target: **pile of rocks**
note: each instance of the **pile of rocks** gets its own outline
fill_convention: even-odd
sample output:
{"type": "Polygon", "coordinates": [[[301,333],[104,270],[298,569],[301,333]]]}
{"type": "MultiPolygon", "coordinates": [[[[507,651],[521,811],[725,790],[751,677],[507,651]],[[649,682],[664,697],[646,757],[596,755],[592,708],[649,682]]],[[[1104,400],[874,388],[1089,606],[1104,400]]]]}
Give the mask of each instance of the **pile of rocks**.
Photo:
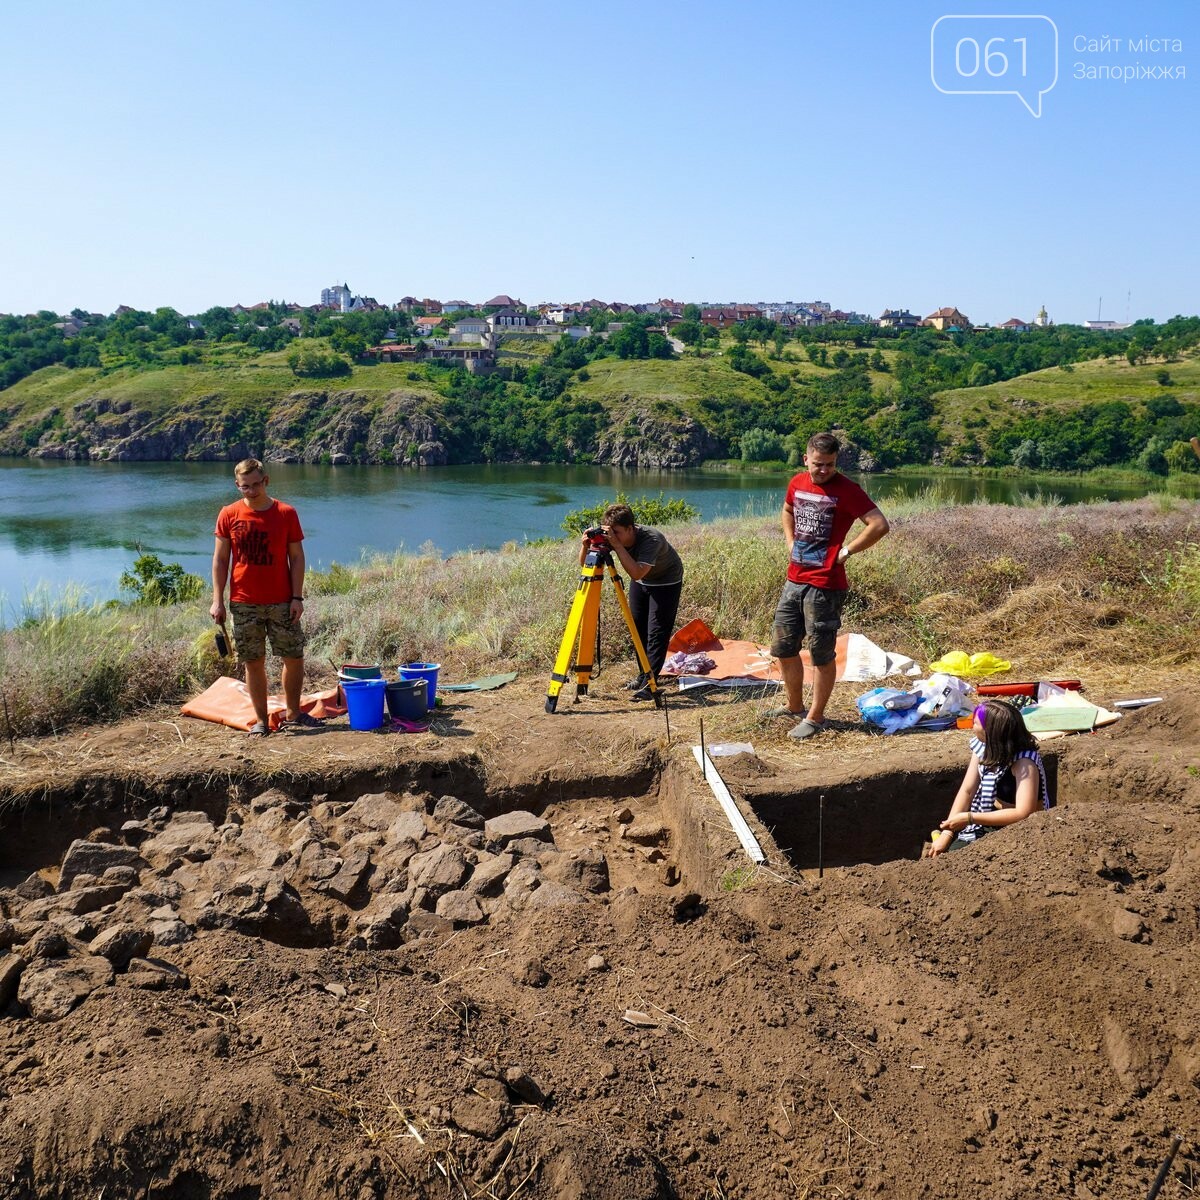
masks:
{"type": "Polygon", "coordinates": [[[142,987],[187,986],[186,977],[168,962],[148,954],[187,942],[200,931],[227,930],[296,946],[344,945],[357,949],[389,949],[421,936],[442,935],[516,911],[582,903],[610,888],[605,854],[592,847],[566,852],[556,848],[548,821],[528,811],[514,811],[489,819],[458,798],[371,793],[351,803],[301,802],[274,788],[243,804],[231,804],[221,825],[204,812],[151,811],[144,820],[126,822],[119,831],[99,829],[70,845],[61,863],[56,888],[39,872],[0,896],[0,1012],[46,1020],[61,1018],[97,988],[114,984],[142,987]]]}

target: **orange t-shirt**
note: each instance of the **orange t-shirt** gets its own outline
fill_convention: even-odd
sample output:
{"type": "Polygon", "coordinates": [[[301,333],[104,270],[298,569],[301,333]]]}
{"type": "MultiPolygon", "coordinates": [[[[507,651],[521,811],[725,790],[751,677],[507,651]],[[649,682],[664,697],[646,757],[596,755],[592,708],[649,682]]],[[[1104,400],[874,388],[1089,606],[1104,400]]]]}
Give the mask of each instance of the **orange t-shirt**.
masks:
{"type": "Polygon", "coordinates": [[[293,594],[287,549],[289,544],[302,541],[303,535],[296,510],[286,503],[276,500],[267,509],[256,511],[240,500],[221,508],[214,533],[232,543],[230,601],[251,604],[273,604],[289,602],[293,594]]]}

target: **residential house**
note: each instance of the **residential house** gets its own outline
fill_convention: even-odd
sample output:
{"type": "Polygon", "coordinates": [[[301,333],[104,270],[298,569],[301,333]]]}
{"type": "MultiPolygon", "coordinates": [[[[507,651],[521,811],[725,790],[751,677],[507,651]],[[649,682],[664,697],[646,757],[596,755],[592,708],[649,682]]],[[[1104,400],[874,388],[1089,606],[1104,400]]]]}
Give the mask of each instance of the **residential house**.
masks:
{"type": "Polygon", "coordinates": [[[477,317],[465,317],[453,324],[450,330],[450,339],[451,344],[479,343],[488,332],[488,323],[486,319],[477,317]]]}
{"type": "Polygon", "coordinates": [[[923,326],[935,328],[940,331],[964,331],[971,328],[971,321],[955,307],[943,307],[925,318],[922,322],[923,326]]]}
{"type": "Polygon", "coordinates": [[[715,306],[702,308],[701,313],[701,323],[720,330],[728,328],[737,323],[739,319],[736,308],[729,306],[715,306]]]}
{"type": "Polygon", "coordinates": [[[1018,333],[1022,333],[1029,332],[1031,328],[1030,324],[1014,317],[1000,324],[999,328],[1005,330],[1018,333]]]}
{"type": "Polygon", "coordinates": [[[420,357],[420,348],[407,342],[401,344],[390,344],[373,346],[366,349],[363,356],[381,362],[415,361],[420,357]]]}
{"type": "Polygon", "coordinates": [[[520,301],[503,294],[500,294],[488,300],[481,306],[484,310],[491,309],[500,309],[507,308],[515,310],[523,310],[524,306],[520,301]]]}
{"type": "Polygon", "coordinates": [[[409,295],[401,298],[395,305],[394,308],[401,311],[410,312],[415,308],[419,306],[419,301],[413,296],[409,295]]]}
{"type": "Polygon", "coordinates": [[[884,310],[878,321],[880,328],[915,329],[921,325],[921,319],[908,310],[890,310],[884,310]]]}
{"type": "Polygon", "coordinates": [[[425,298],[420,302],[427,314],[439,314],[443,312],[443,306],[441,302],[435,299],[429,298],[425,298]]]}
{"type": "Polygon", "coordinates": [[[301,333],[301,322],[299,318],[288,317],[280,320],[280,325],[288,329],[294,337],[299,337],[301,333]]]}
{"type": "Polygon", "coordinates": [[[523,329],[529,325],[529,318],[527,314],[510,306],[504,306],[488,316],[487,323],[490,330],[495,331],[500,330],[523,329]]]}
{"type": "Polygon", "coordinates": [[[660,298],[657,303],[659,311],[674,318],[682,318],[684,305],[683,302],[678,302],[668,298],[660,298]]]}
{"type": "Polygon", "coordinates": [[[452,300],[441,304],[440,311],[444,314],[449,314],[472,307],[468,302],[461,300],[452,300]]]}
{"type": "Polygon", "coordinates": [[[415,318],[414,323],[418,336],[425,338],[431,337],[434,329],[442,323],[443,318],[439,315],[426,315],[415,318]]]}

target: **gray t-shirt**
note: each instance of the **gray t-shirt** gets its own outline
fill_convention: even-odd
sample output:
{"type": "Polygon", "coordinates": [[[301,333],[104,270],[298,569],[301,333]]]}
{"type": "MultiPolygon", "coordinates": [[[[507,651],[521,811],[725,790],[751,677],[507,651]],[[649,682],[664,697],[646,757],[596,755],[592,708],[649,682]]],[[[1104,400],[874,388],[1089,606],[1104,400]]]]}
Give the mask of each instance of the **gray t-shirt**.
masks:
{"type": "Polygon", "coordinates": [[[656,586],[678,584],[683,581],[683,566],[679,555],[661,532],[651,528],[635,526],[635,540],[629,552],[634,561],[640,564],[650,564],[651,570],[639,581],[646,586],[656,586]]]}

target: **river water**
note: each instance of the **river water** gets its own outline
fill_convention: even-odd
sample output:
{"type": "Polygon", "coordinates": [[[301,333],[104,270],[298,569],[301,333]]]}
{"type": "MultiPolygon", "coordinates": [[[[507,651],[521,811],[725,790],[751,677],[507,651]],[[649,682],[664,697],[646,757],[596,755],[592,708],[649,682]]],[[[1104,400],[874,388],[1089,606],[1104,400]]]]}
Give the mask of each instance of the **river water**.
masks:
{"type": "MultiPolygon", "coordinates": [[[[424,469],[273,464],[270,469],[272,494],[297,506],[304,530],[307,560],[315,568],[354,563],[366,555],[416,549],[430,543],[445,555],[466,549],[494,549],[510,541],[564,536],[560,523],[570,510],[612,498],[617,493],[684,498],[699,509],[703,519],[778,512],[787,478],[785,473],[626,472],[600,467],[465,466],[424,469]]],[[[237,498],[230,463],[79,463],[0,458],[0,625],[20,618],[26,599],[44,588],[56,594],[73,584],[100,601],[118,595],[118,578],[142,548],[208,579],[217,509],[237,498]]],[[[1007,479],[948,478],[934,475],[871,476],[861,482],[876,500],[917,493],[932,484],[955,499],[1006,502],[1034,485],[1007,479]]],[[[1051,490],[1067,502],[1129,497],[1140,493],[1055,484],[1051,490]]]]}

